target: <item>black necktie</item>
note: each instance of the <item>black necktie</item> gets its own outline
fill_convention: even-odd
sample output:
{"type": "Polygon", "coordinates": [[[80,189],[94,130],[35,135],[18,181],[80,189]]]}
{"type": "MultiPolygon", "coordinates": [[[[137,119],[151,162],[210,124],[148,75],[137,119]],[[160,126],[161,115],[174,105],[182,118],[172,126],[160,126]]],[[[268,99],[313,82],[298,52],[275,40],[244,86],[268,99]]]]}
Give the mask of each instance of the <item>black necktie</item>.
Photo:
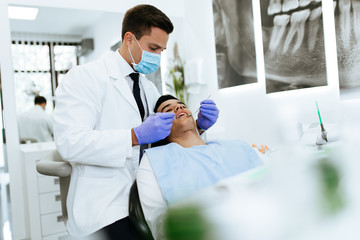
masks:
{"type": "Polygon", "coordinates": [[[141,98],[140,94],[139,81],[139,73],[132,73],[129,75],[134,82],[133,89],[133,94],[137,104],[141,117],[142,121],[144,118],[145,112],[143,104],[141,98]]]}

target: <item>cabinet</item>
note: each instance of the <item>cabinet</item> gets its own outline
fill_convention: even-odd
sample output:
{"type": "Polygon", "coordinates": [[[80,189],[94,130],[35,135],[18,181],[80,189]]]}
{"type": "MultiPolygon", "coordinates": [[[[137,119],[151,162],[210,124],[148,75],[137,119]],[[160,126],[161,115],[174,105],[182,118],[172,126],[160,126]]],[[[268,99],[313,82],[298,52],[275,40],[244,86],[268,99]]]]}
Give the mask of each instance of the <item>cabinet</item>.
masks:
{"type": "Polygon", "coordinates": [[[45,143],[23,144],[20,148],[23,164],[25,176],[25,180],[27,209],[27,223],[30,234],[32,240],[39,240],[41,239],[46,240],[55,240],[67,238],[68,234],[64,223],[62,219],[59,178],[57,177],[47,176],[39,174],[36,169],[36,163],[47,155],[56,150],[54,142],[47,142],[45,143]]]}

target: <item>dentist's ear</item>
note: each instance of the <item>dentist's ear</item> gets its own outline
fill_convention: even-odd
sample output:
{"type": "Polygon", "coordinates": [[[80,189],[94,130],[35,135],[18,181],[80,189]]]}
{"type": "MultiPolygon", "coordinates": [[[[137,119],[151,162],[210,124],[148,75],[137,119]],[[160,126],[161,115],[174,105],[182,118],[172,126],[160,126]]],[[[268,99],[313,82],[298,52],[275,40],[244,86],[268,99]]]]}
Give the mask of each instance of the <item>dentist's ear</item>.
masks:
{"type": "Polygon", "coordinates": [[[133,34],[131,32],[127,32],[124,34],[124,38],[123,41],[128,47],[131,46],[131,45],[133,41],[133,34]]]}

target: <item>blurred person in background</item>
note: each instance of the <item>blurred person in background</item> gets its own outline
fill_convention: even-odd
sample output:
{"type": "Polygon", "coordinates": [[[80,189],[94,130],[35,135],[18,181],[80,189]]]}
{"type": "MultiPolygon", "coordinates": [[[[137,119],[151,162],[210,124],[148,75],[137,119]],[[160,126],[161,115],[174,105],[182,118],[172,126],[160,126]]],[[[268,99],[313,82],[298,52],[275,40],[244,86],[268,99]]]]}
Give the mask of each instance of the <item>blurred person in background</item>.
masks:
{"type": "Polygon", "coordinates": [[[36,96],[34,100],[34,107],[28,111],[25,112],[20,115],[18,121],[19,131],[20,143],[35,142],[46,142],[53,141],[53,123],[51,115],[45,112],[46,105],[47,103],[46,99],[42,96],[36,96]]]}

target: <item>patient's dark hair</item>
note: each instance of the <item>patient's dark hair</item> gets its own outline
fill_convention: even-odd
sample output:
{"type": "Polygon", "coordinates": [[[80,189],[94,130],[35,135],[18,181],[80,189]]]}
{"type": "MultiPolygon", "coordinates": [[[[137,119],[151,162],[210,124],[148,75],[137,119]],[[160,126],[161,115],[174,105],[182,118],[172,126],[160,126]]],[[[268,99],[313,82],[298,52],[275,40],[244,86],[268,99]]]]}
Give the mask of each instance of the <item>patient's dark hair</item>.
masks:
{"type": "Polygon", "coordinates": [[[160,105],[164,102],[171,99],[175,99],[178,100],[177,98],[169,94],[164,95],[160,96],[156,103],[154,108],[154,112],[156,113],[160,105]]]}
{"type": "MultiPolygon", "coordinates": [[[[154,108],[154,112],[156,113],[160,105],[164,102],[171,99],[175,99],[178,100],[177,98],[169,94],[165,95],[160,96],[156,103],[154,108]]],[[[165,145],[169,143],[170,143],[166,138],[164,139],[159,141],[151,144],[151,147],[156,147],[165,145]]]]}

